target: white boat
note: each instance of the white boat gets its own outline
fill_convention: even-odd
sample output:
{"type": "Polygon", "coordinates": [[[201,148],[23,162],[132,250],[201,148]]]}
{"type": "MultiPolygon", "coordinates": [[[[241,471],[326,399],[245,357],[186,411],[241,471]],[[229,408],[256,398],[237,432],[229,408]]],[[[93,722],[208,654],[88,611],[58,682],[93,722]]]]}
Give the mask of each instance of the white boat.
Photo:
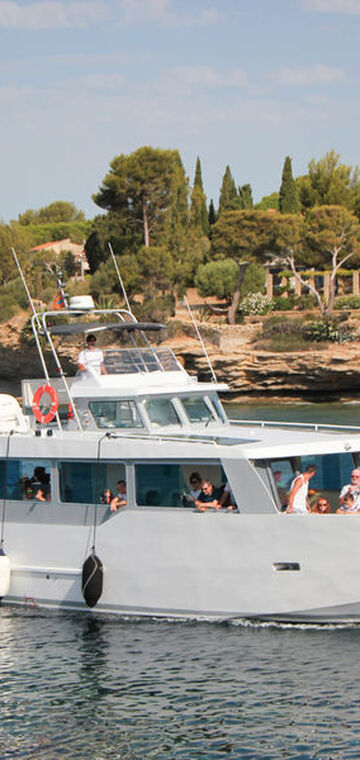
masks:
{"type": "Polygon", "coordinates": [[[6,560],[0,567],[0,592],[6,603],[88,611],[84,586],[93,583],[88,604],[102,613],[200,618],[246,618],[319,622],[360,621],[360,517],[336,514],[340,488],[349,481],[352,468],[359,463],[360,429],[337,426],[229,421],[218,396],[228,387],[214,382],[199,382],[188,374],[169,348],[148,343],[148,334],[161,326],[138,324],[129,310],[88,311],[89,303],[80,299],[61,312],[34,313],[33,327],[44,369],[44,378],[23,381],[23,406],[10,396],[0,397],[0,486],[1,544],[6,560]],[[53,337],[68,331],[90,333],[109,328],[129,334],[132,346],[103,351],[107,374],[80,374],[67,379],[61,369],[53,337]],[[289,515],[281,510],[292,478],[312,462],[318,467],[312,486],[331,501],[332,514],[289,515]],[[198,510],[191,498],[189,479],[195,471],[218,487],[228,482],[236,510],[220,509],[198,510]],[[127,505],[113,512],[100,498],[105,488],[115,491],[117,481],[126,481],[127,505]],[[58,372],[56,378],[50,378],[45,362],[41,334],[48,340],[58,372]],[[41,410],[44,384],[53,388],[49,409],[41,410]]]}

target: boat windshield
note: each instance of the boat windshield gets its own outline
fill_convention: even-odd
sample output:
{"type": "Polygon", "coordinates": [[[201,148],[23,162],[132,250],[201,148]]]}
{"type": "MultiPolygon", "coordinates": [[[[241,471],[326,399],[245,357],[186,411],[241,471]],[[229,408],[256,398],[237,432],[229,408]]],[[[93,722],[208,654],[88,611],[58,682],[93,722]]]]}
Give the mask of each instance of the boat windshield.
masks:
{"type": "Polygon", "coordinates": [[[133,400],[114,400],[112,401],[89,401],[89,407],[98,428],[143,428],[143,423],[136,405],[133,400]]]}
{"type": "Polygon", "coordinates": [[[214,422],[218,421],[216,412],[207,397],[196,395],[184,397],[180,399],[188,419],[193,424],[198,423],[203,423],[207,424],[213,421],[214,422]]]}
{"type": "Polygon", "coordinates": [[[180,425],[181,421],[170,398],[146,398],[144,401],[144,405],[150,421],[153,427],[161,427],[173,425],[180,425]]]}

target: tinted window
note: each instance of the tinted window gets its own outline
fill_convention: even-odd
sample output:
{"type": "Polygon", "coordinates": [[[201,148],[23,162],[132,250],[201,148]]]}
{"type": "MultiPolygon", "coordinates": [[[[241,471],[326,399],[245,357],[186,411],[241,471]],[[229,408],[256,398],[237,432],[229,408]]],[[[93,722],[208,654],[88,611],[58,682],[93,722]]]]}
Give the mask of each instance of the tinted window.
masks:
{"type": "Polygon", "coordinates": [[[4,461],[3,459],[0,463],[0,498],[6,498],[16,500],[28,500],[49,501],[51,498],[51,487],[50,464],[48,460],[10,460],[4,461]]]}
{"type": "Polygon", "coordinates": [[[198,473],[202,479],[209,479],[217,488],[224,484],[221,466],[197,463],[185,464],[153,463],[149,464],[139,464],[135,466],[136,480],[136,495],[137,503],[142,506],[187,507],[194,508],[192,492],[193,487],[190,481],[194,472],[198,473]]]}
{"type": "Polygon", "coordinates": [[[131,400],[119,400],[117,401],[93,401],[89,402],[89,407],[95,419],[96,423],[99,428],[141,428],[143,425],[135,402],[131,400]]]}
{"type": "Polygon", "coordinates": [[[58,464],[59,470],[59,476],[60,498],[62,502],[71,502],[83,504],[89,504],[100,503],[104,501],[104,494],[107,489],[111,490],[113,498],[116,494],[116,483],[120,480],[126,480],[125,473],[125,464],[118,462],[62,462],[58,464]]]}

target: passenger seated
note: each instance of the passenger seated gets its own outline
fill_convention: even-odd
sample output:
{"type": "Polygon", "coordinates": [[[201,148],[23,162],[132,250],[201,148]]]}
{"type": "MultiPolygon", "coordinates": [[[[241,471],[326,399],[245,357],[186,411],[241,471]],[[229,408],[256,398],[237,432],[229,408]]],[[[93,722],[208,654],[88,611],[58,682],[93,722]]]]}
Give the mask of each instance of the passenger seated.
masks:
{"type": "Polygon", "coordinates": [[[214,509],[218,510],[221,509],[220,499],[221,497],[221,493],[220,489],[216,488],[209,480],[204,480],[201,491],[198,498],[194,502],[197,509],[202,512],[206,511],[208,509],[214,509]]]}
{"type": "Polygon", "coordinates": [[[276,470],[273,474],[281,505],[281,511],[285,511],[288,505],[289,499],[289,495],[287,490],[286,485],[283,481],[284,473],[280,470],[276,470]]]}
{"type": "Polygon", "coordinates": [[[127,502],[126,484],[126,480],[119,480],[116,485],[117,490],[117,494],[112,500],[110,504],[110,511],[117,511],[117,509],[126,506],[127,502]]]}
{"type": "Polygon", "coordinates": [[[353,494],[349,492],[343,497],[341,506],[336,510],[337,514],[360,514],[360,508],[357,504],[357,501],[353,494]]]}
{"type": "Polygon", "coordinates": [[[329,502],[327,498],[322,496],[318,496],[315,502],[311,508],[311,513],[314,514],[327,514],[331,513],[331,507],[329,502]]]}
{"type": "Polygon", "coordinates": [[[227,480],[224,487],[219,501],[221,508],[225,508],[229,511],[233,511],[237,509],[237,505],[229,483],[227,480]]]}
{"type": "Polygon", "coordinates": [[[145,495],[145,497],[144,502],[146,506],[159,506],[160,502],[160,496],[157,490],[149,490],[145,495]]]}
{"type": "Polygon", "coordinates": [[[112,489],[106,488],[103,492],[100,498],[101,503],[110,505],[114,498],[113,494],[111,490],[112,489]]]}
{"type": "Polygon", "coordinates": [[[360,509],[360,469],[355,468],[351,474],[351,483],[344,486],[341,490],[339,498],[340,503],[341,507],[343,505],[345,496],[349,493],[353,495],[354,499],[354,504],[356,507],[356,509],[360,509]]]}
{"type": "Polygon", "coordinates": [[[202,478],[198,472],[193,472],[190,476],[189,480],[191,488],[190,489],[190,496],[194,502],[199,496],[201,492],[203,482],[202,478]]]}
{"type": "MultiPolygon", "coordinates": [[[[45,467],[41,466],[37,466],[34,470],[33,476],[30,480],[31,485],[35,498],[37,498],[37,492],[42,491],[45,498],[44,500],[50,500],[50,475],[46,472],[45,467]]],[[[41,497],[39,500],[43,500],[41,497]]]]}

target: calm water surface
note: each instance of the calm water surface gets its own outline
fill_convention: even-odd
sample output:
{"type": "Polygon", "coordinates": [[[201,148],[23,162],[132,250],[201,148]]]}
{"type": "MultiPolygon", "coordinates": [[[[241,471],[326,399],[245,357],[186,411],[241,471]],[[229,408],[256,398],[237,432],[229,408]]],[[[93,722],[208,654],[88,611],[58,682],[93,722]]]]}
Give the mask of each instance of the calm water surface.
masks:
{"type": "MultiPolygon", "coordinates": [[[[229,758],[272,760],[347,760],[360,758],[360,627],[332,627],[250,624],[245,621],[208,623],[131,619],[121,620],[95,614],[51,613],[37,609],[5,607],[0,608],[0,651],[1,673],[0,706],[0,759],[17,758],[39,760],[139,760],[146,758],[161,760],[187,760],[229,758]]],[[[355,416],[360,419],[360,406],[326,407],[295,405],[269,410],[263,407],[258,411],[262,418],[302,419],[343,422],[355,423],[355,416]]],[[[232,408],[232,416],[256,415],[255,408],[232,408]]]]}

